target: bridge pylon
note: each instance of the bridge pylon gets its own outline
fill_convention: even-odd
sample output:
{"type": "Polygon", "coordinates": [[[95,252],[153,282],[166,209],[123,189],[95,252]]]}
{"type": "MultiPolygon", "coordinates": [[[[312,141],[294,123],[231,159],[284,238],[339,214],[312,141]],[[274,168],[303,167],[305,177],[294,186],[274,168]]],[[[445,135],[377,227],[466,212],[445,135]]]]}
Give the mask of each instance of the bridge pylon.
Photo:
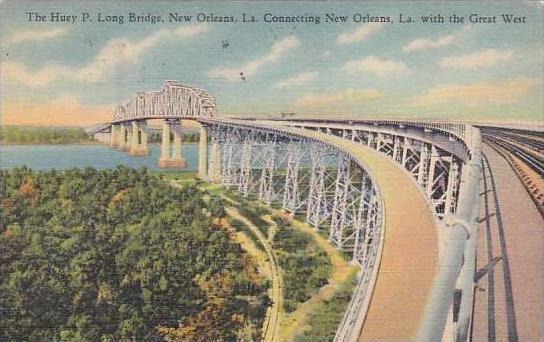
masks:
{"type": "Polygon", "coordinates": [[[182,157],[182,152],[181,147],[182,139],[181,120],[164,120],[162,131],[161,154],[158,163],[159,167],[164,168],[169,168],[182,169],[187,167],[187,162],[182,157]],[[173,135],[173,142],[171,139],[171,135],[173,135]]]}
{"type": "Polygon", "coordinates": [[[131,134],[131,140],[130,145],[129,154],[134,156],[149,155],[149,150],[147,142],[148,138],[147,129],[147,125],[145,120],[141,121],[132,121],[131,134]]]}

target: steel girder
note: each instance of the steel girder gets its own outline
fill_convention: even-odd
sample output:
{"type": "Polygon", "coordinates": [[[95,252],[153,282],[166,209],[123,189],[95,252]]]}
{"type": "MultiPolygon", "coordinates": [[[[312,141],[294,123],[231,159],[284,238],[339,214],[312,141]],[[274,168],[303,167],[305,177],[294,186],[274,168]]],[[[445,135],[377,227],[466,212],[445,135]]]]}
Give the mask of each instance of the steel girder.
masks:
{"type": "Polygon", "coordinates": [[[309,174],[301,171],[301,163],[303,163],[308,154],[308,149],[300,142],[293,141],[293,142],[287,145],[286,156],[287,154],[285,184],[282,202],[282,207],[292,213],[299,213],[306,208],[307,203],[305,193],[308,192],[309,186],[309,174]]]}
{"type": "MultiPolygon", "coordinates": [[[[359,264],[365,273],[365,267],[374,265],[371,259],[375,258],[379,241],[378,237],[380,226],[380,204],[379,195],[371,180],[370,175],[348,155],[327,144],[299,137],[244,127],[215,124],[205,126],[210,138],[212,152],[208,159],[210,174],[219,168],[220,176],[214,178],[225,186],[234,188],[244,196],[250,196],[268,204],[280,204],[286,211],[296,214],[305,214],[306,221],[316,229],[328,231],[331,243],[352,254],[353,261],[359,264]]],[[[353,134],[349,134],[349,139],[355,139],[353,134]]]]}
{"type": "Polygon", "coordinates": [[[365,145],[389,157],[396,163],[403,167],[414,179],[426,196],[437,218],[441,220],[447,215],[454,214],[456,210],[458,190],[463,162],[460,158],[426,141],[423,141],[395,134],[358,130],[352,127],[343,129],[336,128],[332,129],[322,128],[323,133],[331,134],[365,145]]]}

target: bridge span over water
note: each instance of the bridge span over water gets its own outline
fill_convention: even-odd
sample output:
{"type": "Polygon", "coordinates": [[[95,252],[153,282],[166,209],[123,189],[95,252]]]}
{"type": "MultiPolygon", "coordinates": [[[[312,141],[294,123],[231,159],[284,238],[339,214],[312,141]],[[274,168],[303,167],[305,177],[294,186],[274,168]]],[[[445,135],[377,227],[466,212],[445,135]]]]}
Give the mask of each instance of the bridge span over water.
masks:
{"type": "MultiPolygon", "coordinates": [[[[204,90],[167,80],[160,91],[138,93],[126,103],[117,107],[111,121],[90,131],[97,139],[135,155],[147,154],[147,120],[162,120],[161,156],[158,162],[161,167],[183,168],[186,164],[181,155],[181,120],[194,120],[200,124],[199,177],[235,189],[241,193],[305,218],[314,228],[328,234],[330,242],[345,252],[360,268],[359,280],[350,304],[336,332],[335,341],[468,341],[472,339],[474,327],[474,313],[477,267],[478,230],[482,167],[482,138],[479,129],[469,124],[443,121],[366,119],[338,119],[256,120],[228,118],[218,114],[214,99],[204,90]]],[[[263,334],[264,340],[274,341],[276,325],[270,324],[263,334]]],[[[541,315],[542,309],[536,308],[534,317],[541,315]]],[[[537,320],[532,329],[541,329],[537,320]]],[[[544,250],[543,246],[536,244],[536,250],[544,250]]]]}

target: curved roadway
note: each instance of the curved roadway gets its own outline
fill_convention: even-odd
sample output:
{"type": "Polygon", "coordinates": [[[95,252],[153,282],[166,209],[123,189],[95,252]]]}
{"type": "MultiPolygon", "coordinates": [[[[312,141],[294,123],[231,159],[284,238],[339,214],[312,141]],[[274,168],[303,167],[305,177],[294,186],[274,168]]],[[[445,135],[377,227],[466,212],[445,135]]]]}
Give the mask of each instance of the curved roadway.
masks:
{"type": "Polygon", "coordinates": [[[385,236],[379,270],[369,308],[365,318],[359,341],[411,341],[415,340],[434,277],[438,269],[438,229],[429,205],[423,193],[417,186],[410,176],[389,158],[368,147],[337,137],[303,129],[287,129],[299,135],[319,140],[338,147],[355,157],[370,170],[381,194],[384,206],[385,236]]]}

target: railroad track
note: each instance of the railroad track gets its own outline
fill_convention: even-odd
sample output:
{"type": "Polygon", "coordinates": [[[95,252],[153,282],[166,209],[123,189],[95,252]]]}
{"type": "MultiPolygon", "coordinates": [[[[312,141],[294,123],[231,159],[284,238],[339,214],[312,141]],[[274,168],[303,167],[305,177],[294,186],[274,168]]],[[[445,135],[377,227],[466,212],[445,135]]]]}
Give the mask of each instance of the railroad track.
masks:
{"type": "Polygon", "coordinates": [[[536,134],[527,134],[516,132],[509,132],[511,131],[506,132],[503,130],[494,130],[484,129],[485,134],[492,134],[497,137],[514,142],[519,143],[526,146],[536,150],[544,150],[544,136],[539,136],[536,134]]]}
{"type": "Polygon", "coordinates": [[[515,131],[510,132],[506,130],[492,129],[481,127],[483,141],[491,147],[507,160],[510,166],[512,167],[530,195],[541,214],[544,216],[544,139],[537,133],[532,133],[526,134],[515,131]]]}

